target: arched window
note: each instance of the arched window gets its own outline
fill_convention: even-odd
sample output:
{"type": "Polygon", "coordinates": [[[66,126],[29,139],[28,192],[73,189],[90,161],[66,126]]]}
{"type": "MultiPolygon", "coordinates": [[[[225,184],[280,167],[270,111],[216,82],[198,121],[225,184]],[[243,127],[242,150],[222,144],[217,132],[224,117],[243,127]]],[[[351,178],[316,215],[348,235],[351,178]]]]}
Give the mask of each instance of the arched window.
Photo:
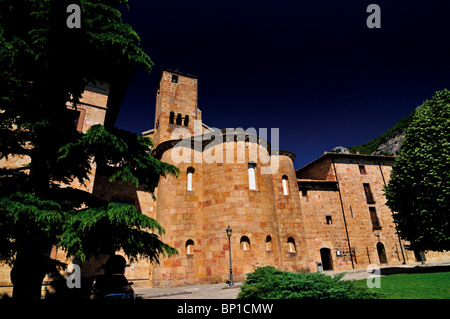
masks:
{"type": "Polygon", "coordinates": [[[192,191],[193,189],[193,175],[195,171],[195,169],[191,167],[190,166],[187,170],[187,191],[192,191]]]}
{"type": "Polygon", "coordinates": [[[182,125],[182,116],[181,114],[177,114],[176,123],[178,125],[182,125]]]}
{"type": "Polygon", "coordinates": [[[289,248],[289,252],[296,252],[296,246],[295,241],[293,237],[289,237],[287,241],[289,248]]]}
{"type": "Polygon", "coordinates": [[[268,251],[272,251],[272,239],[270,235],[269,234],[266,238],[266,250],[268,251]]]}
{"type": "Polygon", "coordinates": [[[287,175],[283,175],[282,177],[282,181],[283,193],[285,195],[289,195],[288,188],[288,179],[287,175]]]}
{"type": "Polygon", "coordinates": [[[248,171],[249,185],[249,189],[252,190],[256,190],[256,180],[255,176],[256,164],[252,162],[249,162],[248,165],[248,171]]]}
{"type": "Polygon", "coordinates": [[[240,242],[241,249],[245,251],[246,250],[250,250],[250,241],[248,237],[246,236],[242,236],[240,242]]]}
{"type": "Polygon", "coordinates": [[[187,114],[184,118],[184,126],[186,126],[187,127],[189,123],[189,117],[187,114]]]}
{"type": "Polygon", "coordinates": [[[194,244],[193,240],[189,239],[188,241],[187,239],[185,246],[186,250],[186,254],[188,254],[189,255],[194,253],[194,249],[193,248],[194,244]]]}
{"type": "Polygon", "coordinates": [[[170,112],[169,121],[170,124],[174,124],[175,119],[175,115],[174,112],[170,112]]]}

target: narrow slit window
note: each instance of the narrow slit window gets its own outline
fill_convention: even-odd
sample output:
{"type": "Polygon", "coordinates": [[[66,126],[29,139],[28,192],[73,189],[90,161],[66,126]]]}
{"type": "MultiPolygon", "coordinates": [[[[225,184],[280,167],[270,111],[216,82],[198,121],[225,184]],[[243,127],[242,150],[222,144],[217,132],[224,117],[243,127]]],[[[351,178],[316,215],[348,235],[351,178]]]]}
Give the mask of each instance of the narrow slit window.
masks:
{"type": "Polygon", "coordinates": [[[269,234],[266,238],[266,250],[268,251],[272,251],[272,239],[270,235],[269,234]]]}
{"type": "Polygon", "coordinates": [[[256,190],[256,179],[255,174],[256,164],[254,163],[248,163],[248,171],[249,185],[249,189],[252,190],[256,190]]]}
{"type": "Polygon", "coordinates": [[[368,183],[364,183],[363,185],[365,194],[366,195],[367,203],[369,204],[373,204],[375,203],[373,195],[369,184],[368,183]]]}
{"type": "Polygon", "coordinates": [[[182,125],[182,116],[181,114],[177,114],[176,123],[178,125],[182,125]]]}
{"type": "Polygon", "coordinates": [[[195,171],[194,168],[190,167],[187,170],[187,191],[192,191],[193,189],[193,175],[195,171]]]}
{"type": "Polygon", "coordinates": [[[374,230],[378,230],[381,229],[381,228],[378,217],[375,207],[369,207],[370,216],[372,224],[372,226],[374,230]]]}
{"type": "Polygon", "coordinates": [[[285,174],[282,178],[283,193],[285,196],[289,195],[288,188],[288,178],[285,174]]]}
{"type": "Polygon", "coordinates": [[[184,118],[184,126],[188,127],[189,121],[189,117],[187,114],[184,118]]]}
{"type": "Polygon", "coordinates": [[[175,119],[175,115],[174,112],[170,112],[169,119],[169,124],[174,124],[175,119]]]}

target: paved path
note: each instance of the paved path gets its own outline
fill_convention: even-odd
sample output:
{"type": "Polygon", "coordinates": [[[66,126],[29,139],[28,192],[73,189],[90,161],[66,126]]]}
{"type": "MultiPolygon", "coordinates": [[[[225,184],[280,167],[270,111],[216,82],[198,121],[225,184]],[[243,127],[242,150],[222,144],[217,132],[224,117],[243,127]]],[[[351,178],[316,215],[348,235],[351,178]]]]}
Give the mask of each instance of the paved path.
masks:
{"type": "Polygon", "coordinates": [[[226,284],[204,284],[178,287],[156,288],[135,288],[136,297],[144,299],[235,299],[240,290],[241,283],[235,283],[235,287],[230,287],[226,284]]]}
{"type": "MultiPolygon", "coordinates": [[[[220,284],[205,284],[177,287],[155,288],[135,288],[136,297],[143,299],[236,299],[242,283],[238,282],[233,288],[224,283],[220,284]]],[[[403,265],[387,266],[380,267],[381,271],[381,276],[397,273],[426,272],[437,271],[450,271],[450,261],[444,262],[432,262],[422,265],[419,263],[403,265]]],[[[370,274],[366,269],[356,269],[358,270],[336,271],[327,271],[323,273],[334,276],[340,273],[345,273],[344,280],[356,280],[367,279],[370,274]]]]}

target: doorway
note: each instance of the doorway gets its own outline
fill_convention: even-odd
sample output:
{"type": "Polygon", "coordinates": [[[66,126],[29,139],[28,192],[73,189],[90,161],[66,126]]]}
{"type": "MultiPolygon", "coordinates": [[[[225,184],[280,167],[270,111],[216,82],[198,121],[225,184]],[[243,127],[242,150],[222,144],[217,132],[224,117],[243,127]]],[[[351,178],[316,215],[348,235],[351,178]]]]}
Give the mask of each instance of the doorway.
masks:
{"type": "Polygon", "coordinates": [[[379,258],[380,264],[386,264],[387,262],[386,252],[385,249],[384,244],[383,244],[380,242],[378,242],[376,248],[377,246],[377,250],[379,258]]]}
{"type": "Polygon", "coordinates": [[[328,248],[321,248],[320,251],[321,258],[323,269],[324,271],[329,270],[333,270],[333,263],[332,259],[331,250],[328,248]]]}

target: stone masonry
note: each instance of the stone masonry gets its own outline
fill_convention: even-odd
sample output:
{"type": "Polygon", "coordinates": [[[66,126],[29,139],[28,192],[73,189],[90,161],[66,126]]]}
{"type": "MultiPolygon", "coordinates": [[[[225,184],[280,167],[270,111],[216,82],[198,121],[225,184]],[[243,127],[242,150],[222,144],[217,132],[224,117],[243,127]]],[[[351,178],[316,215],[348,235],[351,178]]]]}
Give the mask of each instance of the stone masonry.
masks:
{"type": "MultiPolygon", "coordinates": [[[[295,155],[288,151],[272,150],[270,145],[259,137],[248,132],[213,130],[201,121],[201,112],[198,108],[198,77],[164,69],[157,92],[154,128],[143,133],[154,140],[153,156],[176,166],[181,170],[181,177],[161,178],[155,192],[156,200],[149,194],[129,184],[111,183],[94,171],[90,182],[86,187],[96,196],[111,201],[132,204],[144,214],[157,220],[166,230],[162,240],[178,250],[178,256],[162,259],[159,265],[151,265],[144,261],[128,266],[125,275],[139,287],[181,286],[203,283],[224,282],[229,279],[229,243],[226,230],[229,225],[232,229],[231,245],[234,281],[244,281],[247,273],[259,266],[272,265],[282,270],[297,271],[317,271],[318,267],[334,271],[364,268],[371,264],[393,265],[416,262],[420,252],[409,251],[407,242],[401,241],[397,236],[391,212],[385,204],[383,188],[388,181],[395,158],[388,156],[327,153],[296,171],[293,164],[295,155]]],[[[84,133],[91,125],[104,123],[108,101],[108,88],[86,90],[76,126],[84,133]]],[[[89,261],[82,265],[83,276],[90,277],[102,272],[101,263],[89,261]]],[[[10,289],[9,268],[5,266],[0,269],[0,284],[4,291],[10,289]]],[[[427,261],[450,260],[448,253],[426,252],[427,261]]],[[[0,165],[23,165],[26,159],[16,158],[0,165]]],[[[63,252],[54,247],[52,253],[55,258],[64,259],[63,252]]]]}

